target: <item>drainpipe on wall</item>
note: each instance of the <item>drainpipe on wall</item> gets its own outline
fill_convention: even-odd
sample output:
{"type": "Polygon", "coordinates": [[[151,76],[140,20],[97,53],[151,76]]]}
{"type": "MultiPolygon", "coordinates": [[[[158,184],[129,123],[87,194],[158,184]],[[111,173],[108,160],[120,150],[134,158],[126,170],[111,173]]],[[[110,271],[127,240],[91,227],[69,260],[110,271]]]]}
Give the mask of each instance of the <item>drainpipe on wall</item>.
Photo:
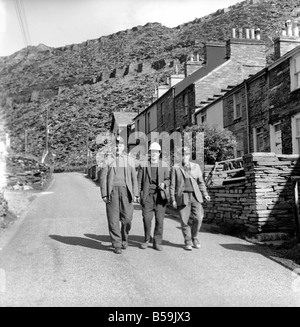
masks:
{"type": "Polygon", "coordinates": [[[175,132],[176,128],[176,117],[175,102],[175,89],[173,86],[172,90],[172,94],[173,108],[174,125],[173,131],[174,130],[175,132]]]}
{"type": "Polygon", "coordinates": [[[245,80],[245,97],[246,111],[247,127],[247,150],[249,154],[250,152],[250,127],[249,110],[248,95],[247,84],[245,80]]]}

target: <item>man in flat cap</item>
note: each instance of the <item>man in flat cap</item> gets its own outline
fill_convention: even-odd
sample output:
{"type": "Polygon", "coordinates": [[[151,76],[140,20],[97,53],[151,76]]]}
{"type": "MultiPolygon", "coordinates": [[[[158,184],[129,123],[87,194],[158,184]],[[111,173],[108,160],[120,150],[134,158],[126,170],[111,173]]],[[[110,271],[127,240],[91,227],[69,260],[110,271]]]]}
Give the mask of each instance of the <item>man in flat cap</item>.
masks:
{"type": "Polygon", "coordinates": [[[113,248],[116,254],[121,254],[123,249],[125,250],[128,245],[128,236],[130,229],[134,211],[133,202],[138,202],[139,200],[137,177],[134,159],[124,153],[125,146],[123,138],[117,136],[115,147],[115,152],[106,162],[100,173],[100,187],[102,198],[106,204],[106,209],[109,232],[113,248]]]}
{"type": "Polygon", "coordinates": [[[182,162],[173,166],[171,172],[171,178],[170,191],[171,201],[174,208],[178,208],[180,217],[183,236],[185,244],[184,248],[188,251],[192,250],[192,244],[197,250],[201,247],[198,239],[198,235],[203,219],[203,209],[202,205],[204,197],[208,201],[210,201],[210,197],[207,192],[206,186],[202,176],[202,172],[199,164],[190,162],[191,153],[190,148],[184,146],[181,153],[177,153],[180,157],[182,156],[182,162]]]}

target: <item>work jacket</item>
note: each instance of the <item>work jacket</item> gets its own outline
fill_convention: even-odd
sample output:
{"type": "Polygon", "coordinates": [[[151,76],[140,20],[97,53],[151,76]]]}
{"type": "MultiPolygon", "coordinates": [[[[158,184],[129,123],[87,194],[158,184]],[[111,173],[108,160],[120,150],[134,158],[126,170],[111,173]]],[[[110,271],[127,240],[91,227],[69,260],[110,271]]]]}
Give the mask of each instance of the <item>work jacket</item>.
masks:
{"type": "MultiPolygon", "coordinates": [[[[150,161],[145,162],[147,163],[139,167],[138,176],[138,187],[140,195],[141,203],[142,204],[144,203],[148,195],[150,190],[151,180],[151,168],[150,161]]],[[[165,161],[159,160],[158,167],[158,185],[162,183],[162,181],[165,185],[166,197],[165,201],[168,202],[169,200],[169,195],[170,175],[170,171],[169,167],[165,161]]]]}
{"type": "MultiPolygon", "coordinates": [[[[106,162],[101,170],[100,175],[100,187],[102,198],[106,197],[110,197],[114,185],[113,184],[116,173],[116,157],[112,156],[112,157],[108,158],[106,162]]],[[[123,157],[125,163],[124,168],[125,183],[131,197],[131,201],[136,197],[139,195],[138,190],[137,176],[136,172],[134,159],[126,154],[122,154],[122,159],[123,157]]]]}
{"type": "Polygon", "coordinates": [[[205,183],[203,179],[202,172],[200,166],[196,163],[190,162],[190,170],[188,173],[182,166],[176,165],[172,168],[171,174],[170,193],[171,200],[172,202],[176,201],[178,206],[184,205],[187,203],[184,203],[185,199],[184,195],[185,181],[186,178],[192,177],[191,180],[192,185],[194,194],[198,202],[203,203],[203,196],[208,196],[208,194],[205,183]]]}

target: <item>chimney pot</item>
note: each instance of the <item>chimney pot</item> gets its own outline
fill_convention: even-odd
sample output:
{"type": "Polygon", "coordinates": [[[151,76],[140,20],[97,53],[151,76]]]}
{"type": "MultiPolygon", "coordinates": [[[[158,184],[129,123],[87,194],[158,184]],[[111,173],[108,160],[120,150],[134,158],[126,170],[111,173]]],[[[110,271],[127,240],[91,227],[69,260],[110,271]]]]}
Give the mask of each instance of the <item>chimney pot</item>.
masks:
{"type": "Polygon", "coordinates": [[[283,36],[283,37],[287,36],[286,30],[284,28],[281,32],[281,36],[283,36]]]}
{"type": "Polygon", "coordinates": [[[259,27],[258,30],[257,28],[255,32],[256,36],[256,39],[259,40],[261,39],[260,31],[259,27]]]}
{"type": "Polygon", "coordinates": [[[287,20],[286,23],[285,22],[287,36],[291,37],[293,35],[292,26],[292,22],[291,20],[287,20]]]}
{"type": "Polygon", "coordinates": [[[232,38],[236,38],[236,29],[234,28],[232,28],[232,38]]]}
{"type": "Polygon", "coordinates": [[[295,37],[299,37],[299,29],[297,21],[294,21],[292,27],[293,25],[293,36],[295,37]]]}
{"type": "Polygon", "coordinates": [[[239,38],[242,39],[243,37],[243,29],[241,28],[239,28],[239,38]]]}
{"type": "Polygon", "coordinates": [[[251,28],[251,39],[255,39],[255,32],[254,28],[251,28]]]}
{"type": "Polygon", "coordinates": [[[250,37],[250,32],[248,28],[246,28],[246,39],[249,39],[250,37]]]}

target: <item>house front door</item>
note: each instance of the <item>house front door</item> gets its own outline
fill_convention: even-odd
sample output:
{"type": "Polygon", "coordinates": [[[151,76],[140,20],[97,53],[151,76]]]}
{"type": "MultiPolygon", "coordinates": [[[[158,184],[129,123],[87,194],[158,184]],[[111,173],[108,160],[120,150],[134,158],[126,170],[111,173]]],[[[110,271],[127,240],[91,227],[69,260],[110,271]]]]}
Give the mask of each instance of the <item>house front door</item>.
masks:
{"type": "Polygon", "coordinates": [[[281,127],[281,123],[279,122],[275,124],[270,126],[271,140],[271,151],[277,154],[282,154],[282,146],[281,127]]]}

